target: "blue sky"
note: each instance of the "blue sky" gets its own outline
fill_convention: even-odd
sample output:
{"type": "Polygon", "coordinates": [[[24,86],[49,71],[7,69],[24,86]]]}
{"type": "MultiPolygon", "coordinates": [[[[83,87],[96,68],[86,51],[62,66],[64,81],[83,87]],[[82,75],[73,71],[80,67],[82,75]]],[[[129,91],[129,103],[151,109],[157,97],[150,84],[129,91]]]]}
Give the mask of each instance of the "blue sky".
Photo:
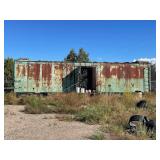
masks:
{"type": "Polygon", "coordinates": [[[152,58],[156,57],[156,21],[102,21],[51,21],[24,21],[21,20],[17,21],[5,21],[4,40],[5,43],[4,48],[4,52],[5,58],[10,57],[17,59],[18,58],[28,58],[34,60],[49,60],[60,61],[64,59],[69,52],[72,47],[76,52],[78,52],[79,48],[84,48],[85,51],[88,52],[91,60],[94,61],[120,62],[133,61],[133,59],[146,58],[152,58]]]}

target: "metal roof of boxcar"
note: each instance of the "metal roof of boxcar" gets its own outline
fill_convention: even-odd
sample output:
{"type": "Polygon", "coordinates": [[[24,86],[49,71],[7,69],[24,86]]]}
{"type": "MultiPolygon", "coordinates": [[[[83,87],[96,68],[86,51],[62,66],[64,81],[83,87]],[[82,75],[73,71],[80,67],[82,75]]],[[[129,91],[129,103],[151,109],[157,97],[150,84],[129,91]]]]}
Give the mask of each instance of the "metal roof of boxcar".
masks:
{"type": "Polygon", "coordinates": [[[79,63],[79,64],[84,63],[88,63],[89,64],[94,63],[105,64],[103,63],[112,64],[127,64],[125,63],[132,64],[150,64],[150,63],[146,61],[142,61],[128,62],[94,62],[96,61],[91,62],[69,62],[59,61],[55,61],[41,60],[32,60],[22,59],[18,59],[14,61],[25,62],[36,62],[34,63],[39,62],[54,63],[73,63],[78,64],[79,63]]]}

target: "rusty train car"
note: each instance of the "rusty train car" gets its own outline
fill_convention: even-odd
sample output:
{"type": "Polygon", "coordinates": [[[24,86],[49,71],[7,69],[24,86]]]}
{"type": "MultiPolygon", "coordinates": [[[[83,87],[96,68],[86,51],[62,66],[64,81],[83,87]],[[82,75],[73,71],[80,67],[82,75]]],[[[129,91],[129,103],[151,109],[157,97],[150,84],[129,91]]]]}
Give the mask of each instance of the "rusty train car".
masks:
{"type": "Polygon", "coordinates": [[[134,92],[138,91],[145,92],[149,92],[151,89],[151,68],[150,64],[145,62],[119,63],[100,62],[86,63],[71,63],[48,61],[40,61],[20,60],[16,60],[14,66],[14,92],[19,93],[46,93],[67,92],[76,91],[76,87],[84,88],[87,90],[93,90],[98,93],[113,93],[134,92]]]}

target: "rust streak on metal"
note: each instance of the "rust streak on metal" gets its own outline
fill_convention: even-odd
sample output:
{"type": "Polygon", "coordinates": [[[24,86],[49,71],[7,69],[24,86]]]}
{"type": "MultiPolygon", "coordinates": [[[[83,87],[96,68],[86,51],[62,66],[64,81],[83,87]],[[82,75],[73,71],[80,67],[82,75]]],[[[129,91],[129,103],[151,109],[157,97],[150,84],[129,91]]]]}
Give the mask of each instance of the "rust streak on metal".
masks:
{"type": "Polygon", "coordinates": [[[111,78],[113,76],[117,77],[118,79],[123,78],[128,79],[135,78],[137,79],[144,78],[143,69],[143,67],[135,66],[129,65],[131,64],[113,65],[115,66],[108,64],[104,65],[104,67],[102,73],[106,78],[111,78]]]}
{"type": "Polygon", "coordinates": [[[16,66],[17,76],[19,76],[20,72],[20,68],[19,64],[16,66]]]}
{"type": "Polygon", "coordinates": [[[110,66],[111,65],[108,64],[104,65],[104,69],[103,67],[102,73],[106,78],[110,78],[111,74],[110,76],[110,66]]]}
{"type": "Polygon", "coordinates": [[[56,82],[59,86],[62,82],[63,74],[63,65],[60,63],[54,66],[54,72],[56,76],[56,82]]]}
{"type": "Polygon", "coordinates": [[[33,76],[33,65],[31,64],[29,64],[27,69],[28,75],[28,77],[32,78],[33,76]]]}
{"type": "Polygon", "coordinates": [[[52,64],[46,63],[47,64],[42,64],[42,79],[45,81],[47,81],[47,86],[50,86],[51,84],[52,70],[52,64]]]}
{"type": "Polygon", "coordinates": [[[39,80],[40,78],[40,64],[34,64],[34,68],[33,66],[34,70],[34,80],[39,80]]]}
{"type": "Polygon", "coordinates": [[[24,76],[26,76],[26,70],[25,65],[23,65],[22,74],[24,76]]]}
{"type": "Polygon", "coordinates": [[[99,80],[97,81],[96,82],[96,86],[99,86],[103,83],[99,80]]]}
{"type": "Polygon", "coordinates": [[[62,82],[63,74],[63,65],[61,64],[59,64],[60,74],[60,78],[62,82]]]}
{"type": "Polygon", "coordinates": [[[36,83],[36,87],[39,87],[40,73],[40,64],[29,64],[27,70],[28,74],[28,78],[29,77],[34,79],[36,83]]]}
{"type": "Polygon", "coordinates": [[[40,73],[40,64],[34,64],[34,79],[36,83],[36,87],[39,87],[40,73]]]}

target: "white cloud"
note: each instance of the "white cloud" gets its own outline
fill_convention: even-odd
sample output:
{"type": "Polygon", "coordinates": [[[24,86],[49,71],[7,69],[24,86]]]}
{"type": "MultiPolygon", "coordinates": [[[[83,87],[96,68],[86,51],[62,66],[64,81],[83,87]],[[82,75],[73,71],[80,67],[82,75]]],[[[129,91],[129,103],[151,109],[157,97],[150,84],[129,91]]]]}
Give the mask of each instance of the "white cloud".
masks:
{"type": "Polygon", "coordinates": [[[133,62],[138,61],[147,61],[153,64],[156,64],[156,58],[141,58],[137,59],[134,59],[133,62]]]}

